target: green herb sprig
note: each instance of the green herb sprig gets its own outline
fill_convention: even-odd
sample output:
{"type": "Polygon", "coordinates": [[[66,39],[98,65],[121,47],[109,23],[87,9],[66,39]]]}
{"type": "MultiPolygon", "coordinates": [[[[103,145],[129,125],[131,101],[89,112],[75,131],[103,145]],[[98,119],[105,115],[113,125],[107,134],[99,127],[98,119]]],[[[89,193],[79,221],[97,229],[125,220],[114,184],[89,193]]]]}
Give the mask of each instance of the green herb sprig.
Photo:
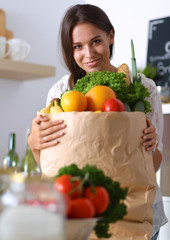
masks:
{"type": "Polygon", "coordinates": [[[107,238],[111,237],[111,234],[107,231],[109,231],[109,225],[110,223],[114,223],[119,220],[120,220],[125,216],[127,212],[127,208],[123,201],[126,197],[128,192],[128,188],[121,188],[119,183],[114,181],[110,178],[106,176],[102,170],[97,168],[96,166],[86,165],[81,169],[75,164],[71,164],[71,165],[60,168],[57,176],[56,177],[66,174],[74,176],[78,176],[84,179],[84,176],[88,174],[88,181],[84,181],[84,188],[85,188],[92,185],[97,186],[101,186],[105,187],[109,194],[110,198],[110,203],[107,209],[101,216],[102,216],[101,220],[98,221],[96,226],[95,229],[94,229],[98,238],[107,238]]]}

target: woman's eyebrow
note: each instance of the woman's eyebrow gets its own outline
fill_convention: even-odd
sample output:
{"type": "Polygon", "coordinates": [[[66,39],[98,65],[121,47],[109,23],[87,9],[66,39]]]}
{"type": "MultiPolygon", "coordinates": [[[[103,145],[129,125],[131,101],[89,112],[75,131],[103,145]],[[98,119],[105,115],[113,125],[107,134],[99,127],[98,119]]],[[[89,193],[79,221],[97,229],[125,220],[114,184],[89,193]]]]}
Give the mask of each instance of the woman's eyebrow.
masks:
{"type": "MultiPolygon", "coordinates": [[[[97,35],[91,39],[89,40],[92,41],[97,38],[101,38],[101,35],[97,35]]],[[[82,44],[81,43],[81,42],[73,42],[72,45],[82,44]]]]}
{"type": "Polygon", "coordinates": [[[103,36],[100,35],[98,35],[94,37],[90,40],[92,41],[96,39],[97,38],[101,38],[103,36]]]}

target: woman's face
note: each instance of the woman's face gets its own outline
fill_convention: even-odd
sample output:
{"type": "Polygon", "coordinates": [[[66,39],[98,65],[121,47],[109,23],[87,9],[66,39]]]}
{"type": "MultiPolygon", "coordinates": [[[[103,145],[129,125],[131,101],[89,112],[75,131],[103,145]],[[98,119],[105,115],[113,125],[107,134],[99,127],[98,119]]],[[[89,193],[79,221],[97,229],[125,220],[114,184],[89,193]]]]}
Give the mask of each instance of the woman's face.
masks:
{"type": "Polygon", "coordinates": [[[109,45],[113,43],[114,39],[114,34],[112,30],[109,35],[104,31],[98,28],[94,25],[89,23],[83,23],[76,25],[73,29],[72,34],[72,38],[73,56],[76,62],[86,73],[98,71],[102,71],[106,70],[111,71],[113,67],[110,62],[110,50],[109,45]]]}

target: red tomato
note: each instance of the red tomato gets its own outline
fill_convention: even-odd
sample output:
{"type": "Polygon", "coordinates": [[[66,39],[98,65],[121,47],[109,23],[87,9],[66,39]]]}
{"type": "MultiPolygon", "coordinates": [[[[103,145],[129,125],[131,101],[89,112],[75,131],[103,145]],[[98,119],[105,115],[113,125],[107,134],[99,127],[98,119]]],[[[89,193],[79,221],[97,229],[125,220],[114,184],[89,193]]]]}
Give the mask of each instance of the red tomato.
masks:
{"type": "Polygon", "coordinates": [[[71,199],[69,195],[65,194],[63,194],[63,196],[65,204],[66,212],[66,216],[68,217],[71,212],[71,199]]]}
{"type": "Polygon", "coordinates": [[[63,175],[61,176],[57,177],[54,183],[54,189],[57,191],[67,194],[73,199],[81,196],[83,191],[83,188],[81,180],[74,180],[74,177],[69,175],[63,175]]]}
{"type": "Polygon", "coordinates": [[[95,209],[92,203],[89,199],[85,198],[76,198],[78,199],[73,199],[71,202],[71,213],[69,214],[69,218],[90,218],[94,217],[95,213],[95,209]]]}
{"type": "Polygon", "coordinates": [[[109,194],[105,188],[101,186],[97,186],[95,187],[89,187],[85,190],[84,195],[84,197],[88,198],[93,204],[95,207],[96,214],[99,215],[103,213],[107,208],[109,204],[110,200],[109,194]]]}
{"type": "Polygon", "coordinates": [[[116,112],[126,111],[125,104],[124,106],[123,102],[116,98],[114,99],[115,98],[111,98],[109,99],[104,103],[103,108],[103,112],[118,111],[116,112]]]}

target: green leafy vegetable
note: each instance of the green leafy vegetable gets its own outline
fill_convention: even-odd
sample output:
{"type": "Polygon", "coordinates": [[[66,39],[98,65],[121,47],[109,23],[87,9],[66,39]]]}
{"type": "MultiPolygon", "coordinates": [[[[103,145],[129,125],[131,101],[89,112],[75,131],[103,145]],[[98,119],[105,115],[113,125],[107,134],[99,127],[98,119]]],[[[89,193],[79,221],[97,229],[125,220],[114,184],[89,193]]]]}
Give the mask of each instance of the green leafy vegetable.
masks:
{"type": "Polygon", "coordinates": [[[78,165],[72,164],[70,166],[66,166],[60,169],[57,176],[56,177],[66,174],[68,174],[74,176],[78,176],[82,178],[83,179],[87,174],[89,175],[88,180],[89,181],[85,181],[84,186],[85,188],[92,185],[97,186],[101,186],[105,187],[109,194],[110,198],[110,203],[106,211],[102,214],[102,218],[98,222],[95,228],[96,235],[100,238],[109,238],[112,234],[108,233],[109,229],[109,223],[114,223],[119,220],[123,218],[126,214],[126,206],[123,202],[123,201],[126,197],[128,192],[128,188],[121,188],[119,183],[114,181],[110,178],[104,175],[104,173],[100,168],[99,170],[96,166],[86,165],[81,169],[76,166],[78,165]]]}
{"type": "Polygon", "coordinates": [[[78,79],[73,89],[74,90],[82,92],[84,94],[85,94],[92,88],[97,85],[103,85],[108,86],[112,88],[117,89],[118,93],[123,88],[121,87],[125,85],[125,78],[124,80],[125,74],[123,73],[115,73],[107,71],[97,71],[93,73],[90,73],[80,79],[78,79]]]}
{"type": "Polygon", "coordinates": [[[115,73],[107,71],[96,71],[98,72],[90,73],[82,78],[77,80],[77,81],[73,89],[74,90],[79,91],[85,94],[92,88],[97,85],[104,85],[109,87],[114,90],[115,94],[116,92],[116,97],[122,101],[123,102],[129,104],[129,105],[132,110],[134,106],[137,101],[143,101],[145,110],[145,114],[146,113],[151,111],[151,105],[149,101],[146,99],[151,96],[150,95],[148,90],[144,85],[139,82],[141,81],[135,81],[134,83],[130,83],[130,85],[129,86],[125,84],[125,78],[124,80],[125,74],[123,73],[119,73],[117,72],[115,73]]]}
{"type": "Polygon", "coordinates": [[[144,68],[145,69],[138,69],[138,72],[142,72],[145,76],[146,77],[155,81],[158,76],[158,72],[157,67],[156,67],[151,64],[147,64],[144,68]]]}

